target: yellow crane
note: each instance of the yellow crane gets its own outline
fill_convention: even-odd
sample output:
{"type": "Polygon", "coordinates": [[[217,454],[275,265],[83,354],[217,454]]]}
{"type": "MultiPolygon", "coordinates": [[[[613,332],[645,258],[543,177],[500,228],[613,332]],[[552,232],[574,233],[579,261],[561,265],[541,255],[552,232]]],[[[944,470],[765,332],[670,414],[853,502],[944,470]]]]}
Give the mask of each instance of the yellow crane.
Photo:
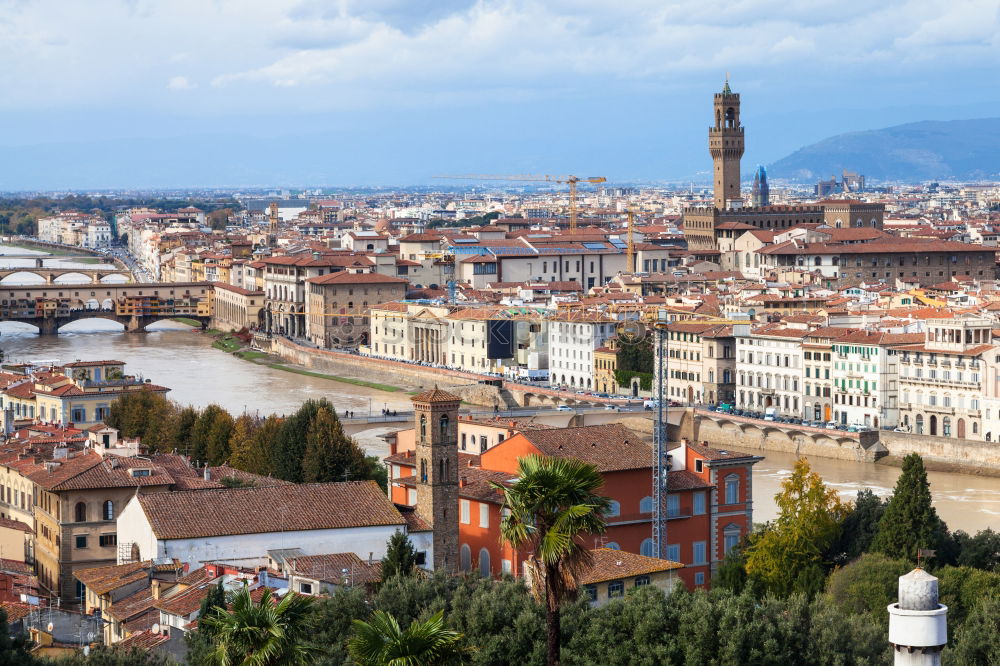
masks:
{"type": "Polygon", "coordinates": [[[517,181],[528,182],[547,182],[569,184],[569,206],[570,212],[569,229],[571,233],[577,230],[577,184],[581,182],[596,184],[608,181],[605,177],[579,177],[571,175],[561,176],[524,174],[520,175],[499,175],[465,174],[463,175],[453,175],[435,176],[435,178],[448,179],[481,180],[517,181]]]}

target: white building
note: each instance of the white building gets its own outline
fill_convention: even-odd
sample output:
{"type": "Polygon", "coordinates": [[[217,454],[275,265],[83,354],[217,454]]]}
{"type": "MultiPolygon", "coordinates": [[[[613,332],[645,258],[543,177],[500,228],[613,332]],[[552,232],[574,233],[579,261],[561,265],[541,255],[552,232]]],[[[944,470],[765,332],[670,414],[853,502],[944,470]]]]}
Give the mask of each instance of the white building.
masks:
{"type": "MultiPolygon", "coordinates": [[[[176,558],[195,567],[209,561],[221,561],[240,566],[265,564],[268,550],[298,547],[306,555],[353,552],[362,559],[383,558],[387,542],[396,531],[407,531],[407,522],[374,481],[333,483],[184,491],[135,496],[123,509],[117,521],[119,550],[138,560],[176,558]]],[[[433,563],[431,533],[427,531],[410,534],[417,553],[424,553],[424,561],[433,563]]]]}
{"type": "Polygon", "coordinates": [[[890,346],[901,336],[875,331],[852,331],[833,339],[832,344],[832,377],[834,388],[833,420],[842,425],[860,425],[871,428],[896,427],[899,418],[898,389],[899,365],[897,351],[890,346]]]}
{"type": "Polygon", "coordinates": [[[736,367],[736,402],[738,408],[764,411],[768,408],[775,408],[778,415],[802,418],[804,406],[801,389],[803,377],[803,340],[808,334],[808,329],[786,327],[779,324],[768,324],[755,329],[749,337],[736,337],[737,352],[736,367]]]}
{"type": "Polygon", "coordinates": [[[616,322],[603,314],[586,312],[569,312],[549,319],[549,376],[551,385],[590,390],[594,388],[594,351],[605,345],[606,341],[615,335],[616,322]]]}

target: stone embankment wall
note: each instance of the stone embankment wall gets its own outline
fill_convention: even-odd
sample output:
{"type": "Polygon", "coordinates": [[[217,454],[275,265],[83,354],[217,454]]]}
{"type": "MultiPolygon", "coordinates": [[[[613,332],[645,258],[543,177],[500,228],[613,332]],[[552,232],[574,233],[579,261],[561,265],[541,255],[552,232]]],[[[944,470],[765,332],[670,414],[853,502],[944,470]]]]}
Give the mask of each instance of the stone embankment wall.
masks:
{"type": "Polygon", "coordinates": [[[745,450],[778,451],[798,455],[817,456],[864,462],[873,462],[885,454],[885,449],[879,444],[878,433],[852,433],[772,423],[738,417],[721,416],[688,409],[679,428],[679,436],[688,437],[697,441],[707,441],[710,446],[723,449],[729,447],[745,450]]]}
{"type": "Polygon", "coordinates": [[[481,377],[473,374],[438,368],[428,367],[301,346],[285,339],[276,338],[272,340],[272,352],[289,362],[324,373],[406,388],[421,389],[436,385],[457,395],[467,403],[489,407],[497,406],[502,409],[515,406],[508,393],[495,386],[477,384],[481,377]]]}
{"type": "Polygon", "coordinates": [[[917,453],[929,463],[938,463],[945,466],[952,466],[961,471],[993,475],[1000,475],[1000,443],[994,443],[963,439],[937,437],[907,433],[881,432],[881,441],[891,456],[901,458],[910,453],[917,453]]]}

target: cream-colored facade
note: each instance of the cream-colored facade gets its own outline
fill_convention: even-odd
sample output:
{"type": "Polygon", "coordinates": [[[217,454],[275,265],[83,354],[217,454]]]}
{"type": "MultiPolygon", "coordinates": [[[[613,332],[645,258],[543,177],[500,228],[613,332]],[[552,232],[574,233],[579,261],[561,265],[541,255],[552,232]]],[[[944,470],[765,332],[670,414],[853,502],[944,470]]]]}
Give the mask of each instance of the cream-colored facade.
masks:
{"type": "Polygon", "coordinates": [[[212,327],[224,331],[236,331],[246,328],[253,328],[260,325],[260,314],[264,305],[264,291],[251,291],[243,288],[221,283],[215,283],[212,295],[212,327]]]}

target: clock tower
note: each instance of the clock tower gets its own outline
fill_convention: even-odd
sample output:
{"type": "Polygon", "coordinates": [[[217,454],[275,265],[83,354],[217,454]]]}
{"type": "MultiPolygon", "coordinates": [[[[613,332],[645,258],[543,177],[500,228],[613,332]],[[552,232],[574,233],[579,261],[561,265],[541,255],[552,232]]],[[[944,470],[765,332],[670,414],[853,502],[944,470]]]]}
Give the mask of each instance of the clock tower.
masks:
{"type": "Polygon", "coordinates": [[[741,202],[740,183],[740,161],[744,151],[744,129],[740,123],[740,95],[731,91],[727,77],[723,91],[714,95],[714,107],[715,123],[709,130],[709,146],[714,165],[713,175],[714,205],[716,209],[723,210],[732,207],[730,202],[741,202]]]}

